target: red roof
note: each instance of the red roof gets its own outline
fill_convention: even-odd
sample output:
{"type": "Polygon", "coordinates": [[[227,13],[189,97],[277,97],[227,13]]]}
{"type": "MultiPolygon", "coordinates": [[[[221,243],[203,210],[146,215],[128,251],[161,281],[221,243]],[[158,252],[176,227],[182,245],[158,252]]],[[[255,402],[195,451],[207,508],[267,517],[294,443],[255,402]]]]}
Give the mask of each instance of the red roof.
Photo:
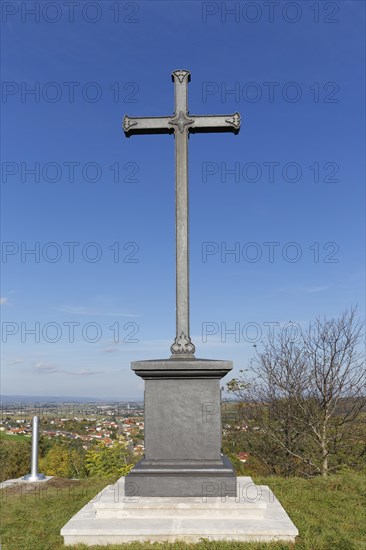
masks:
{"type": "Polygon", "coordinates": [[[246,461],[248,459],[249,455],[249,453],[247,452],[240,452],[238,453],[237,454],[238,458],[242,461],[246,461]]]}

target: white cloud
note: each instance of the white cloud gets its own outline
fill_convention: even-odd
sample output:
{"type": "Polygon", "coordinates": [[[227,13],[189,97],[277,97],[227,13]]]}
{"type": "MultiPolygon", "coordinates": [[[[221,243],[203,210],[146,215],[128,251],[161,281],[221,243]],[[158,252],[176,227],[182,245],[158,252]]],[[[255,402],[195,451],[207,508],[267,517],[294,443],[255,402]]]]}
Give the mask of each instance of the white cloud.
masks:
{"type": "Polygon", "coordinates": [[[285,287],[279,289],[280,292],[284,292],[288,293],[288,292],[304,294],[313,293],[317,293],[326,291],[332,288],[332,286],[330,285],[297,285],[293,286],[285,287]]]}
{"type": "Polygon", "coordinates": [[[82,369],[78,371],[62,371],[66,373],[66,374],[78,376],[87,376],[101,374],[105,372],[106,371],[94,371],[87,369],[82,369]]]}
{"type": "Polygon", "coordinates": [[[322,292],[327,290],[331,288],[329,285],[319,285],[317,286],[313,286],[303,287],[302,291],[308,293],[313,293],[322,292]]]}
{"type": "Polygon", "coordinates": [[[10,302],[9,301],[7,297],[0,297],[0,305],[6,305],[10,302]]]}
{"type": "Polygon", "coordinates": [[[58,373],[70,375],[75,376],[87,376],[101,374],[105,371],[95,371],[88,369],[82,369],[74,371],[59,368],[58,366],[52,363],[43,362],[39,362],[34,364],[34,368],[40,373],[45,374],[53,374],[58,373]]]}
{"type": "Polygon", "coordinates": [[[36,362],[38,363],[34,364],[34,368],[38,371],[42,373],[50,373],[61,372],[57,367],[56,365],[50,363],[42,362],[36,362]]]}
{"type": "Polygon", "coordinates": [[[8,364],[12,366],[15,366],[19,364],[23,364],[24,362],[24,360],[22,359],[18,359],[18,358],[16,359],[12,359],[7,361],[7,365],[8,364]]]}

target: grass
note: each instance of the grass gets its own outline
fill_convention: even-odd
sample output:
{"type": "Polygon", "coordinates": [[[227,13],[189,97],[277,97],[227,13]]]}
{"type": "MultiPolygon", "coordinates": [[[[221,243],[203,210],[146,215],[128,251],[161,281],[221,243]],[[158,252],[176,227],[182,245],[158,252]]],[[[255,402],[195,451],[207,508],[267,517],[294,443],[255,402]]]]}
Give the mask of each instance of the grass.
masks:
{"type": "Polygon", "coordinates": [[[22,440],[31,441],[31,437],[28,435],[22,434],[18,434],[14,435],[3,433],[5,432],[0,431],[0,439],[2,438],[6,440],[18,441],[22,440]]]}
{"type": "MultiPolygon", "coordinates": [[[[204,540],[195,546],[182,543],[152,545],[136,543],[107,546],[112,550],[147,550],[153,546],[161,550],[234,550],[238,549],[249,550],[360,550],[366,549],[365,487],[366,483],[365,476],[356,472],[344,472],[325,479],[317,478],[309,480],[297,478],[284,479],[279,477],[255,478],[256,483],[269,485],[288,513],[299,530],[300,534],[295,544],[281,543],[247,543],[211,542],[204,540]]],[[[87,502],[99,491],[113,481],[84,479],[79,481],[54,479],[44,485],[38,485],[35,490],[33,485],[24,485],[7,489],[2,491],[2,519],[0,531],[2,550],[60,550],[64,547],[62,538],[59,533],[62,526],[87,502]]],[[[72,548],[79,550],[88,548],[103,549],[107,547],[78,545],[72,548]]]]}

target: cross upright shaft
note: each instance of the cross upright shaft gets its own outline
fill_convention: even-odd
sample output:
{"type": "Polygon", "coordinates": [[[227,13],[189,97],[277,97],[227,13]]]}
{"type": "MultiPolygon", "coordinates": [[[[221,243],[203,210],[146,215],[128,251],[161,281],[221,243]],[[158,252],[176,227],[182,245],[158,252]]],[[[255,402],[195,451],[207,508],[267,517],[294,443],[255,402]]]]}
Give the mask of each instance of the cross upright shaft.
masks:
{"type": "Polygon", "coordinates": [[[188,212],[189,205],[188,196],[188,140],[189,132],[217,132],[230,131],[238,134],[240,127],[240,116],[238,112],[228,115],[220,115],[198,116],[189,114],[188,107],[188,83],[190,79],[190,73],[186,70],[177,70],[172,73],[174,84],[175,110],[173,116],[159,117],[139,117],[131,118],[126,115],[123,120],[123,128],[126,136],[142,133],[174,133],[175,137],[176,205],[176,336],[171,348],[172,358],[185,358],[194,356],[195,347],[190,338],[189,319],[189,235],[188,212]]]}

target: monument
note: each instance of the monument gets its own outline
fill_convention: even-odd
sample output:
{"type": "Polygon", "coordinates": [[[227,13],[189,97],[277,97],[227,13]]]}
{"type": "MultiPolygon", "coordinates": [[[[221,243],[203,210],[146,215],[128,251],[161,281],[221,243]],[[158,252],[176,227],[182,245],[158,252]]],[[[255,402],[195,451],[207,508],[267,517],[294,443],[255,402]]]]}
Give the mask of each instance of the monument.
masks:
{"type": "Polygon", "coordinates": [[[203,132],[240,132],[240,113],[206,116],[190,114],[188,110],[188,83],[191,75],[186,69],[172,72],[175,106],[173,115],[160,117],[123,117],[123,129],[127,137],[135,134],[174,133],[175,145],[176,228],[176,332],[169,358],[132,362],[132,370],[145,381],[145,454],[126,477],[104,490],[65,525],[61,531],[65,544],[107,544],[135,541],[175,541],[197,542],[203,537],[215,540],[294,540],[298,532],[282,507],[267,487],[256,487],[249,477],[236,477],[235,471],[229,460],[221,452],[221,430],[220,381],[232,368],[232,361],[201,359],[195,357],[195,347],[191,340],[189,324],[188,151],[188,133],[203,132]]]}
{"type": "Polygon", "coordinates": [[[224,131],[238,133],[240,128],[240,113],[217,116],[199,116],[188,113],[188,84],[191,74],[186,70],[177,70],[172,73],[174,84],[174,114],[170,116],[132,118],[124,116],[123,127],[126,136],[142,133],[174,133],[175,142],[176,204],[176,335],[171,347],[171,358],[166,360],[138,361],[132,363],[132,370],[145,381],[145,456],[133,469],[126,479],[126,487],[137,496],[200,496],[208,490],[214,495],[236,495],[236,478],[234,469],[221,450],[220,379],[232,369],[232,362],[196,359],[194,355],[195,347],[191,340],[189,324],[189,273],[188,188],[188,138],[190,132],[207,132],[224,131]]]}

